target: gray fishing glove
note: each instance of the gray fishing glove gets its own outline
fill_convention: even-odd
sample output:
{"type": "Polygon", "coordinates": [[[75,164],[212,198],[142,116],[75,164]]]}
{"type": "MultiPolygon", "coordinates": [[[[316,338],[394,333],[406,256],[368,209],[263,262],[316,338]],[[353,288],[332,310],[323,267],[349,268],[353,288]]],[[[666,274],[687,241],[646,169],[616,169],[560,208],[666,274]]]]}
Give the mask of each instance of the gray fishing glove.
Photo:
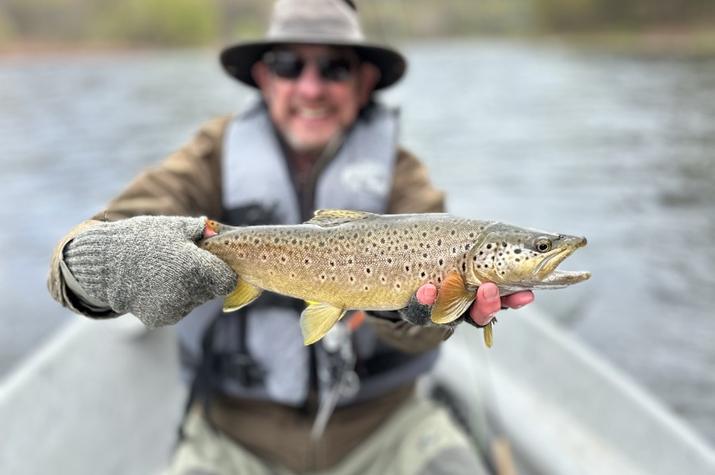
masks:
{"type": "Polygon", "coordinates": [[[131,312],[150,328],[176,323],[195,307],[215,297],[229,294],[236,286],[237,276],[223,261],[197,246],[196,242],[202,238],[206,219],[158,216],[141,216],[113,222],[101,223],[77,235],[64,249],[64,261],[72,275],[83,291],[95,301],[104,303],[118,314],[131,312]]]}

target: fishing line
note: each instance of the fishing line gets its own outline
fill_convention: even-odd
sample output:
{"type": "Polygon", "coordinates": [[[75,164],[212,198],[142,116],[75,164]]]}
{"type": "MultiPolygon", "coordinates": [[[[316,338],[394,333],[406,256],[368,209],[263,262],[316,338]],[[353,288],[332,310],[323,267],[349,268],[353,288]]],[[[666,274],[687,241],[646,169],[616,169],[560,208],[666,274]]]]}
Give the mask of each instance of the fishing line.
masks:
{"type": "MultiPolygon", "coordinates": [[[[477,410],[481,412],[480,419],[484,425],[482,434],[474,434],[484,436],[483,444],[477,444],[482,454],[494,469],[497,475],[516,474],[513,459],[513,453],[510,449],[508,436],[504,433],[505,421],[504,411],[500,405],[494,380],[493,363],[488,348],[482,347],[481,352],[483,366],[477,372],[475,358],[468,357],[468,371],[473,375],[470,379],[478,394],[482,395],[482,404],[477,410]],[[487,411],[487,402],[490,402],[491,412],[487,411]],[[478,374],[483,374],[482,383],[478,379],[478,374]]],[[[468,352],[473,346],[473,342],[469,334],[462,337],[463,346],[468,352]]]]}

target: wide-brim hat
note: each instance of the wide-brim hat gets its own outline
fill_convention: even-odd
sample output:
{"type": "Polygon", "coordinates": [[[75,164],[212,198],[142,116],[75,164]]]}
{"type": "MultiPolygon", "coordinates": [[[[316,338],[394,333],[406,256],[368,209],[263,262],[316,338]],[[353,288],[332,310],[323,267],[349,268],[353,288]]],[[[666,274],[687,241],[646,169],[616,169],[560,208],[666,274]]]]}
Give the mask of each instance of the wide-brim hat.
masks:
{"type": "Polygon", "coordinates": [[[225,48],[220,55],[221,63],[228,74],[251,87],[258,87],[251,74],[251,69],[255,63],[261,59],[265,52],[280,44],[310,44],[352,47],[361,59],[375,65],[382,74],[374,89],[386,88],[397,82],[405,73],[407,62],[399,52],[392,48],[367,42],[361,28],[357,12],[352,1],[348,0],[278,0],[275,4],[266,35],[262,40],[239,43],[225,48]]]}

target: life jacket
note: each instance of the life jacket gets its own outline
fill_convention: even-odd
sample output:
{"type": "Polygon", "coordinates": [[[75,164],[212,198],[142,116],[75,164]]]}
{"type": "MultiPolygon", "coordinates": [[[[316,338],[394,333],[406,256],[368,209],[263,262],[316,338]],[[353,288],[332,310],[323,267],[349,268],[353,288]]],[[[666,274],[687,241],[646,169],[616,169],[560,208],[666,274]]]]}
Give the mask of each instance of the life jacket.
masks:
{"type": "MultiPolygon", "coordinates": [[[[184,376],[203,392],[218,392],[225,395],[271,401],[300,408],[305,402],[310,389],[316,389],[321,398],[325,391],[320,382],[336,368],[334,349],[328,350],[322,341],[308,347],[304,346],[298,321],[305,302],[265,292],[256,302],[236,312],[221,315],[221,301],[213,301],[197,309],[178,324],[181,360],[184,376]]],[[[237,116],[227,127],[224,140],[222,171],[224,222],[231,225],[297,224],[311,217],[303,215],[284,155],[264,104],[259,103],[237,116]]],[[[383,213],[387,210],[397,153],[398,112],[375,103],[359,117],[335,155],[322,169],[316,183],[310,208],[352,209],[383,213]]],[[[369,325],[361,325],[350,337],[359,384],[356,391],[339,396],[337,407],[373,398],[412,381],[433,366],[437,356],[436,350],[416,355],[405,354],[381,342],[369,325]]]]}

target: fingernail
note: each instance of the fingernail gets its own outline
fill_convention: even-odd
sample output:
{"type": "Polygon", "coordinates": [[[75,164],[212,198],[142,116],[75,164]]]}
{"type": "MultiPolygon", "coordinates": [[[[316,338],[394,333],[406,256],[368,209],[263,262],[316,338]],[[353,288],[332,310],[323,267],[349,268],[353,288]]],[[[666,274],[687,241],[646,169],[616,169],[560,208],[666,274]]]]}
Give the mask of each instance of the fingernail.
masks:
{"type": "Polygon", "coordinates": [[[490,301],[493,300],[497,299],[499,295],[498,289],[499,288],[490,286],[486,290],[485,288],[484,294],[485,298],[490,301]]]}

